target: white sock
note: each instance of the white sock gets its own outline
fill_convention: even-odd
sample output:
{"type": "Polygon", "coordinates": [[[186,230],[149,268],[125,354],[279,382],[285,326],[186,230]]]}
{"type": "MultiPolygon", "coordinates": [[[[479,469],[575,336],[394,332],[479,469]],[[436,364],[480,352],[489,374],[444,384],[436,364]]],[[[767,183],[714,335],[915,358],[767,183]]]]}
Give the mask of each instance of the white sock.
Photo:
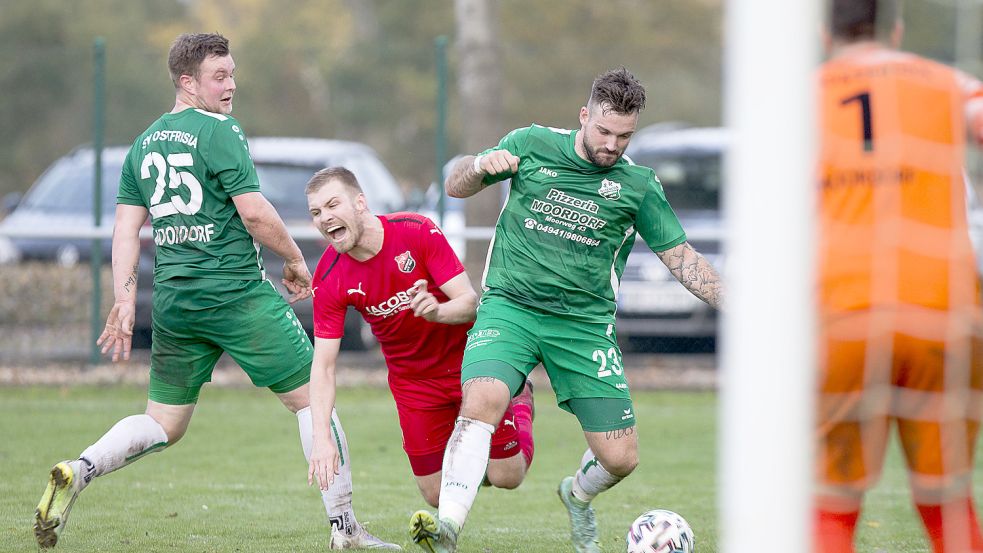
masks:
{"type": "Polygon", "coordinates": [[[81,480],[83,487],[89,483],[93,477],[104,475],[123,467],[149,453],[159,451],[167,446],[168,438],[161,425],[146,413],[127,417],[119,421],[96,442],[83,451],[79,458],[83,462],[76,466],[81,469],[81,480]]]}
{"type": "Polygon", "coordinates": [[[443,460],[441,489],[439,496],[438,518],[448,519],[457,524],[458,529],[463,528],[465,521],[472,506],[487,468],[489,458],[491,437],[496,427],[471,418],[458,417],[452,434],[449,439],[443,460]]]}
{"type": "MultiPolygon", "coordinates": [[[[348,536],[352,535],[358,531],[359,527],[354,514],[352,504],[352,497],[353,491],[350,461],[347,440],[336,411],[333,409],[330,421],[331,436],[334,440],[340,456],[339,474],[335,476],[334,481],[328,490],[321,492],[323,503],[332,528],[348,536]]],[[[313,442],[313,424],[310,406],[297,411],[301,441],[305,457],[309,463],[313,442]]]]}
{"type": "Polygon", "coordinates": [[[623,479],[608,472],[601,464],[589,447],[581,459],[580,469],[576,472],[572,487],[572,492],[575,497],[585,502],[589,502],[600,493],[611,488],[623,479]]]}

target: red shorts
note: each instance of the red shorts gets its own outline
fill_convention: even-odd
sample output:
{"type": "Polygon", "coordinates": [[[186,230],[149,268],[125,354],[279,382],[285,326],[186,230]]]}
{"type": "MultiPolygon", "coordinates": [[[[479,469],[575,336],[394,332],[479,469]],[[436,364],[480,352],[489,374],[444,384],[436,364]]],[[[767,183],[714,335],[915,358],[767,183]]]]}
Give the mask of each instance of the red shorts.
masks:
{"type": "MultiPolygon", "coordinates": [[[[460,405],[457,401],[424,409],[403,406],[397,399],[396,403],[403,439],[403,447],[408,457],[414,476],[424,476],[441,471],[444,452],[459,413],[460,405]]],[[[519,453],[519,437],[514,421],[514,415],[510,405],[494,433],[491,442],[490,459],[507,458],[519,453]]]]}

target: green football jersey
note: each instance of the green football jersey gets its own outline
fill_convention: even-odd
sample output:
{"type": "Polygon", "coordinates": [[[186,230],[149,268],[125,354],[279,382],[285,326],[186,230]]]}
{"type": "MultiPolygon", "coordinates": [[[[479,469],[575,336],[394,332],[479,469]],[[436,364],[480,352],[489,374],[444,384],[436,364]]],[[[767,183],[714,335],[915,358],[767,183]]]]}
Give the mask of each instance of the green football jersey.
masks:
{"type": "Polygon", "coordinates": [[[512,131],[502,139],[497,147],[484,151],[507,150],[520,158],[517,174],[486,175],[484,183],[489,184],[512,177],[509,196],[497,222],[483,281],[488,294],[502,294],[524,305],[566,317],[593,322],[614,322],[615,300],[626,261],[638,232],[653,251],[662,251],[683,243],[686,236],[652,169],[636,165],[624,158],[609,168],[599,167],[579,157],[574,148],[577,132],[534,125],[512,131]]]}
{"type": "Polygon", "coordinates": [[[248,280],[265,278],[259,247],[247,231],[231,198],[236,195],[261,190],[244,134],[234,118],[197,109],[187,109],[180,112],[164,114],[135,140],[124,162],[116,203],[145,206],[150,212],[156,249],[155,282],[177,277],[248,280]]]}

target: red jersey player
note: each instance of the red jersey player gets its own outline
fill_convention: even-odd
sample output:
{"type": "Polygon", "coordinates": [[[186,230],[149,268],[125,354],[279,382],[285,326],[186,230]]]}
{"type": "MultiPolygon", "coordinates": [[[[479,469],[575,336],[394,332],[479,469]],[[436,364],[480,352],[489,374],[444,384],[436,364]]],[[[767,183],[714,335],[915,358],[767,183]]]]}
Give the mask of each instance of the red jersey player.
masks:
{"type": "MultiPolygon", "coordinates": [[[[311,400],[315,431],[309,470],[309,483],[316,478],[322,490],[331,484],[339,461],[337,450],[328,433],[328,419],[335,401],[335,367],[347,308],[351,306],[361,313],[377,338],[389,370],[389,385],[395,400],[403,436],[403,446],[425,501],[437,507],[445,446],[453,430],[461,402],[461,360],[476,311],[477,297],[463,266],[438,227],[426,217],[411,212],[376,216],[369,211],[360,186],[352,173],[341,166],[317,171],[306,187],[308,206],[315,225],[330,243],[317,266],[313,279],[315,348],[311,380],[311,400]]],[[[513,489],[520,484],[533,457],[531,388],[525,388],[513,401],[493,435],[487,479],[492,486],[513,489]]]]}

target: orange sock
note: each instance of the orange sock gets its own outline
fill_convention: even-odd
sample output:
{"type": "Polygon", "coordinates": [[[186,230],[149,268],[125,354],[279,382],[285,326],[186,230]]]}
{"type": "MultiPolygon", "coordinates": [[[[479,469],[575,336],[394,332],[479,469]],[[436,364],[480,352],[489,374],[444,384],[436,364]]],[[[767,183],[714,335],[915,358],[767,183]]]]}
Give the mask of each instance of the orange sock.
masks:
{"type": "Polygon", "coordinates": [[[968,551],[967,546],[974,552],[983,552],[983,538],[972,498],[957,500],[944,506],[920,504],[916,505],[935,553],[954,553],[968,551]],[[948,528],[949,536],[945,535],[948,528]]]}
{"type": "Polygon", "coordinates": [[[814,544],[816,553],[854,553],[853,539],[856,526],[859,516],[859,511],[843,513],[838,513],[817,509],[815,513],[814,528],[815,535],[814,544]]]}

